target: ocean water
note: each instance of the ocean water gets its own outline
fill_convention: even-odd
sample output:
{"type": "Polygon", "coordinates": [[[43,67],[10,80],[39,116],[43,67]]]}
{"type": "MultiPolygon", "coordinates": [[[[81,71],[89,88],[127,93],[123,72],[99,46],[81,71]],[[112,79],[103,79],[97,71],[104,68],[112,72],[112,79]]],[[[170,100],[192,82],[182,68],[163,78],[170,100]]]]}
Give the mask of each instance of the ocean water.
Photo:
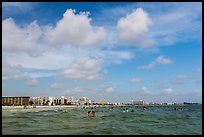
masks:
{"type": "Polygon", "coordinates": [[[173,109],[177,106],[152,106],[154,107],[147,106],[148,110],[143,110],[142,106],[113,107],[113,109],[105,108],[98,108],[94,109],[86,108],[47,108],[9,109],[2,109],[2,134],[29,135],[33,134],[34,135],[94,135],[198,135],[202,134],[202,105],[193,105],[189,106],[182,106],[184,110],[182,111],[176,111],[173,109]],[[96,117],[88,117],[86,113],[90,110],[94,110],[96,113],[96,117]],[[124,108],[128,108],[129,112],[123,112],[124,108]],[[191,107],[191,111],[187,110],[191,107]],[[131,112],[132,109],[135,112],[131,112]]]}

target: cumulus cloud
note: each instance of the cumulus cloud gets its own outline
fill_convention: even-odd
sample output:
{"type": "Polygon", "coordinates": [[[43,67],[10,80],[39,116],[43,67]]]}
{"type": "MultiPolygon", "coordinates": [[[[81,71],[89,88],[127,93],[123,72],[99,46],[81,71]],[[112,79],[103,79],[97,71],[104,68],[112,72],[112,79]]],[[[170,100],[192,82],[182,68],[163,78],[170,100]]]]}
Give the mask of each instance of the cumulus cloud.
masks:
{"type": "Polygon", "coordinates": [[[53,83],[53,85],[52,83],[50,87],[53,89],[60,89],[64,88],[64,85],[60,83],[53,83]]]}
{"type": "Polygon", "coordinates": [[[9,64],[3,60],[2,67],[2,79],[19,79],[26,78],[28,77],[28,73],[23,71],[22,72],[22,67],[20,65],[14,66],[13,66],[9,64]]]}
{"type": "Polygon", "coordinates": [[[129,81],[132,83],[137,83],[141,82],[141,80],[137,78],[133,78],[129,81]]]}
{"type": "Polygon", "coordinates": [[[29,77],[34,78],[39,78],[52,77],[55,75],[55,72],[39,72],[35,70],[32,70],[32,72],[29,72],[29,77]]]}
{"type": "Polygon", "coordinates": [[[103,94],[106,93],[104,94],[109,93],[113,93],[115,91],[115,87],[111,86],[103,86],[105,87],[100,87],[91,89],[89,90],[95,93],[101,93],[103,94]]]}
{"type": "Polygon", "coordinates": [[[149,89],[147,87],[143,87],[140,89],[140,93],[141,92],[144,94],[150,94],[151,93],[149,89]]]}
{"type": "Polygon", "coordinates": [[[80,93],[80,94],[84,93],[89,94],[96,94],[94,93],[99,94],[106,94],[106,93],[110,94],[114,92],[115,90],[115,88],[111,86],[107,86],[103,87],[96,88],[92,88],[88,87],[90,88],[84,87],[77,87],[71,88],[66,90],[65,92],[71,94],[76,94],[80,93]]]}
{"type": "Polygon", "coordinates": [[[30,55],[35,56],[41,53],[42,51],[38,42],[38,41],[42,35],[42,31],[40,27],[38,25],[36,21],[33,22],[25,27],[22,28],[15,24],[14,20],[11,18],[9,18],[2,21],[2,47],[4,51],[14,53],[24,52],[29,54],[30,55]]]}
{"type": "Polygon", "coordinates": [[[167,93],[168,94],[172,93],[173,91],[174,90],[170,87],[165,87],[164,89],[163,87],[163,92],[167,93]]]}
{"type": "Polygon", "coordinates": [[[26,83],[30,86],[34,86],[38,84],[38,80],[37,82],[36,78],[43,77],[49,77],[53,75],[54,74],[42,73],[37,73],[29,72],[25,71],[21,65],[12,65],[6,62],[6,61],[3,57],[2,64],[2,80],[6,80],[13,79],[17,80],[22,79],[27,81],[26,83]]]}
{"type": "Polygon", "coordinates": [[[109,87],[105,88],[105,91],[109,93],[111,93],[115,91],[116,90],[112,87],[109,87]]]}
{"type": "Polygon", "coordinates": [[[172,62],[172,60],[168,57],[160,56],[158,57],[153,61],[147,65],[139,67],[141,69],[149,69],[153,68],[157,65],[164,64],[162,65],[167,64],[171,64],[172,62]]]}
{"type": "Polygon", "coordinates": [[[27,83],[29,86],[34,86],[38,84],[38,81],[35,79],[29,79],[28,78],[27,83]]]}
{"type": "Polygon", "coordinates": [[[86,88],[78,87],[74,87],[76,88],[72,88],[71,91],[71,92],[78,93],[84,92],[88,90],[86,88]]]}
{"type": "Polygon", "coordinates": [[[76,14],[76,11],[71,9],[68,9],[64,14],[62,19],[61,20],[57,22],[56,27],[51,27],[47,28],[46,33],[46,40],[51,44],[56,46],[61,45],[69,45],[82,48],[94,46],[98,44],[103,41],[106,37],[106,32],[104,28],[102,27],[95,27],[91,25],[91,19],[88,17],[89,13],[90,12],[81,12],[78,14],[76,14]]]}
{"type": "Polygon", "coordinates": [[[136,46],[140,48],[148,48],[153,46],[155,42],[150,36],[148,33],[149,31],[149,26],[153,24],[152,21],[148,15],[146,11],[145,11],[141,8],[139,8],[135,10],[130,14],[129,14],[125,17],[122,18],[118,20],[117,25],[118,38],[123,42],[124,42],[135,45],[136,46]]]}
{"type": "Polygon", "coordinates": [[[199,73],[201,76],[202,78],[202,67],[198,69],[199,73]]]}
{"type": "Polygon", "coordinates": [[[81,94],[85,92],[86,91],[87,92],[91,91],[86,88],[80,87],[75,87],[73,88],[72,88],[65,90],[65,94],[73,95],[77,94],[81,94]]]}
{"type": "Polygon", "coordinates": [[[186,75],[177,75],[175,81],[174,79],[174,83],[179,84],[183,84],[188,78],[188,76],[186,75]]]}
{"type": "Polygon", "coordinates": [[[62,75],[65,77],[73,79],[86,80],[96,80],[101,79],[101,73],[100,75],[102,68],[101,69],[102,61],[97,59],[93,59],[85,57],[79,57],[81,58],[77,58],[74,62],[72,62],[68,68],[63,71],[62,75]]]}
{"type": "Polygon", "coordinates": [[[17,10],[21,12],[21,13],[24,12],[28,12],[29,9],[29,11],[33,10],[33,8],[36,4],[38,2],[32,3],[34,2],[2,2],[2,9],[5,15],[6,14],[19,14],[16,12],[17,10]]]}
{"type": "Polygon", "coordinates": [[[98,50],[94,51],[91,51],[91,52],[95,57],[102,58],[102,59],[107,61],[105,62],[109,64],[113,63],[116,64],[120,64],[125,60],[129,60],[133,58],[134,56],[134,54],[132,52],[128,51],[118,51],[110,50],[106,50],[100,51],[102,50],[98,50]]]}
{"type": "MultiPolygon", "coordinates": [[[[71,51],[66,50],[56,51],[58,50],[49,52],[49,51],[40,56],[33,57],[25,54],[18,54],[6,55],[7,59],[7,63],[8,62],[13,65],[17,65],[19,64],[24,68],[42,69],[47,70],[54,70],[63,68],[67,66],[74,58],[78,56],[75,51],[69,50],[71,51]],[[64,63],[65,62],[67,63],[64,63]]],[[[81,51],[80,53],[82,54],[81,51]]]]}
{"type": "Polygon", "coordinates": [[[160,14],[156,14],[153,21],[155,22],[155,26],[153,31],[153,35],[154,35],[158,43],[162,45],[169,45],[173,44],[177,42],[187,42],[190,40],[197,40],[201,38],[202,36],[202,9],[202,4],[200,3],[183,3],[182,5],[173,3],[169,3],[165,6],[164,4],[163,8],[172,7],[171,9],[167,10],[169,12],[161,12],[160,14]]]}

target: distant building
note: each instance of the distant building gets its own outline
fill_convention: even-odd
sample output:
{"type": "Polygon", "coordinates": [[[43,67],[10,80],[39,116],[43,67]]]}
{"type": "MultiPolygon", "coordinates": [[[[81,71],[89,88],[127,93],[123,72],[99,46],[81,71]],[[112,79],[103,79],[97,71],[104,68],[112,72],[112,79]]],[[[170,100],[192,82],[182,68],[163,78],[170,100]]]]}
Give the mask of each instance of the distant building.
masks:
{"type": "Polygon", "coordinates": [[[163,102],[162,105],[168,105],[168,103],[167,102],[163,102]]]}
{"type": "Polygon", "coordinates": [[[122,106],[126,104],[123,102],[116,102],[114,103],[113,104],[113,105],[120,106],[122,106]]]}
{"type": "Polygon", "coordinates": [[[67,97],[67,103],[72,103],[76,102],[74,99],[74,97],[67,97]]]}
{"type": "Polygon", "coordinates": [[[150,105],[150,103],[148,102],[144,102],[144,105],[150,105]]]}
{"type": "Polygon", "coordinates": [[[61,100],[62,102],[61,98],[54,98],[53,106],[54,105],[61,105],[61,100]]]}
{"type": "Polygon", "coordinates": [[[167,105],[174,105],[174,103],[167,103],[167,105]]]}
{"type": "Polygon", "coordinates": [[[29,101],[30,97],[24,96],[20,97],[2,97],[2,105],[7,106],[28,106],[29,105],[29,101]]]}
{"type": "Polygon", "coordinates": [[[91,104],[91,100],[85,97],[81,97],[83,98],[80,98],[78,102],[80,106],[81,105],[87,105],[91,104]]]}
{"type": "Polygon", "coordinates": [[[48,105],[49,103],[49,98],[47,97],[34,97],[31,99],[29,100],[33,102],[33,105],[38,106],[48,105]]]}
{"type": "Polygon", "coordinates": [[[68,97],[62,96],[58,98],[53,97],[49,97],[49,103],[48,104],[49,106],[54,105],[69,105],[76,104],[76,100],[75,102],[74,97],[68,97]]]}
{"type": "Polygon", "coordinates": [[[49,106],[53,105],[54,99],[54,97],[48,97],[49,102],[48,103],[49,106]]]}
{"type": "Polygon", "coordinates": [[[144,105],[146,103],[142,100],[138,100],[140,101],[133,101],[133,104],[136,105],[144,105]]]}
{"type": "Polygon", "coordinates": [[[102,98],[99,102],[99,104],[106,105],[104,104],[109,104],[109,102],[107,100],[103,99],[102,98]]]}

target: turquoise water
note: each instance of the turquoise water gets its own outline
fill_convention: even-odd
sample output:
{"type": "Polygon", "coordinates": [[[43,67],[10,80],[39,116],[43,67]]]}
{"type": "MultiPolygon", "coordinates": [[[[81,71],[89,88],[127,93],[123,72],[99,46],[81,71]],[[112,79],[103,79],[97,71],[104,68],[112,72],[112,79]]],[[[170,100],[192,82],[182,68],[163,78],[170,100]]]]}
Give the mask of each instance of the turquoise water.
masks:
{"type": "Polygon", "coordinates": [[[140,135],[181,135],[186,134],[197,135],[202,134],[202,105],[195,105],[191,106],[181,106],[185,109],[182,111],[174,111],[175,106],[157,106],[151,107],[149,105],[147,110],[143,110],[143,107],[130,106],[126,107],[114,107],[113,109],[105,108],[87,109],[89,108],[49,108],[9,109],[2,109],[2,134],[32,134],[39,135],[43,134],[52,135],[67,135],[71,134],[78,135],[140,135]],[[96,117],[87,117],[87,112],[90,110],[94,110],[96,113],[96,117]],[[128,108],[129,112],[123,112],[123,108],[128,108]],[[187,110],[191,107],[191,111],[187,110]],[[135,112],[131,112],[132,109],[135,112]]]}

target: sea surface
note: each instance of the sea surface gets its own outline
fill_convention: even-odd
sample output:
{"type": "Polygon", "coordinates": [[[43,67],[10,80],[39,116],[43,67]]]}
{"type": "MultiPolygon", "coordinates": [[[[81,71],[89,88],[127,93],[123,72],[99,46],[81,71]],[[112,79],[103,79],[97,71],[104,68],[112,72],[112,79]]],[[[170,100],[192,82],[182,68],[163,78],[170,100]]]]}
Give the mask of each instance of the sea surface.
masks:
{"type": "Polygon", "coordinates": [[[173,109],[176,107],[182,107],[180,106],[147,106],[147,110],[143,110],[143,106],[133,106],[113,107],[113,109],[106,107],[93,109],[89,108],[32,108],[24,109],[20,108],[12,109],[2,109],[2,134],[29,135],[33,134],[34,135],[202,135],[202,105],[191,105],[189,106],[182,106],[183,111],[177,111],[173,109]],[[96,113],[96,117],[88,117],[86,113],[90,110],[94,110],[96,113]],[[127,108],[129,112],[125,112],[122,110],[127,108]],[[133,110],[135,112],[130,112],[133,110]],[[191,109],[189,112],[189,108],[191,109]]]}

